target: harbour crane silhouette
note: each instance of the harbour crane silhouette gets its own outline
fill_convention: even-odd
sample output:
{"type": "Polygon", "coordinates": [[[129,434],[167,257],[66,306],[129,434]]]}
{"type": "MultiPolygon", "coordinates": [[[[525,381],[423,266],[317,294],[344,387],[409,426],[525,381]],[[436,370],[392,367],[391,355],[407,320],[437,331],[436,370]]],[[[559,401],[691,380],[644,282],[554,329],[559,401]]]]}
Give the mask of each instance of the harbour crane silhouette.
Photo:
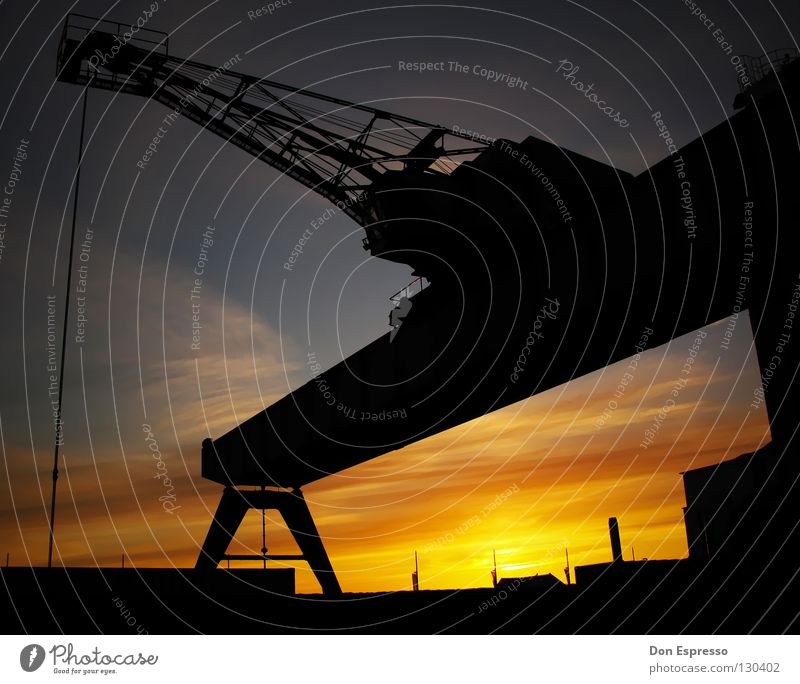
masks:
{"type": "MultiPolygon", "coordinates": [[[[408,265],[430,284],[412,296],[401,324],[323,373],[326,389],[313,379],[219,437],[202,441],[201,475],[225,487],[195,568],[214,569],[225,559],[302,559],[309,563],[326,595],[342,591],[301,490],[306,485],[632,356],[645,335],[649,349],[724,319],[733,331],[740,312],[749,309],[760,365],[772,371],[763,389],[774,441],[791,442],[797,422],[798,397],[792,382],[800,358],[796,339],[775,352],[798,281],[796,229],[789,227],[800,212],[792,175],[798,167],[798,145],[791,118],[797,111],[798,62],[783,64],[739,95],[739,112],[682,148],[665,146],[663,159],[637,176],[533,136],[519,142],[469,133],[459,127],[435,125],[370,106],[240,73],[237,58],[216,67],[170,55],[167,35],[71,14],[65,23],[58,56],[59,81],[144,97],[189,120],[315,191],[364,228],[364,248],[374,257],[408,265]],[[240,523],[250,508],[279,510],[302,551],[296,556],[236,556],[225,553],[240,523]]],[[[652,135],[668,140],[670,127],[660,112],[651,112],[652,135]]],[[[689,368],[700,347],[721,344],[704,330],[686,355],[689,368]]]]}

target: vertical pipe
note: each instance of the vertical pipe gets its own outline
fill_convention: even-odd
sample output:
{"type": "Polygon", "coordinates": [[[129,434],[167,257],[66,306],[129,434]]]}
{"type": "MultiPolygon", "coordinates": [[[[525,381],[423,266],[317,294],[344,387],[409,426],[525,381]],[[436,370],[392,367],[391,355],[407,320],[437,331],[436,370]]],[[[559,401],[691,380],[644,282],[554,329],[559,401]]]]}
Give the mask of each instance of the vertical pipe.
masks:
{"type": "Polygon", "coordinates": [[[82,113],[80,133],[78,162],[76,173],[71,232],[64,311],[61,357],[61,364],[59,373],[58,402],[56,421],[56,429],[52,478],[52,490],[49,523],[48,568],[52,567],[57,482],[58,478],[59,448],[63,436],[62,423],[62,405],[67,329],[68,322],[72,272],[79,190],[82,164],[85,125],[89,83],[84,88],[82,113]]]}
{"type": "MultiPolygon", "coordinates": [[[[268,550],[266,544],[266,529],[265,510],[266,509],[262,508],[262,545],[261,552],[263,559],[263,569],[266,570],[267,568],[267,560],[266,555],[268,550]]],[[[261,485],[261,491],[264,492],[265,490],[265,486],[261,485]]]]}
{"type": "Polygon", "coordinates": [[[622,561],[622,553],[621,544],[618,521],[616,517],[611,517],[608,521],[613,561],[616,562],[622,561]]]}

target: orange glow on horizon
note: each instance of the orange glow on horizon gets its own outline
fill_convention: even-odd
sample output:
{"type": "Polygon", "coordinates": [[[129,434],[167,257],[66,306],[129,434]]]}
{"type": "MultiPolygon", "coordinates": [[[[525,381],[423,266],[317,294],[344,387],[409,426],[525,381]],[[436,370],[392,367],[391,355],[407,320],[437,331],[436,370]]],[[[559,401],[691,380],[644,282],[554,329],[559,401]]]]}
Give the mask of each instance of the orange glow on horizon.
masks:
{"type": "MultiPolygon", "coordinates": [[[[682,515],[684,498],[680,472],[737,456],[769,441],[765,412],[748,412],[746,399],[760,383],[756,363],[742,358],[736,372],[724,374],[699,358],[696,372],[659,428],[653,444],[643,449],[642,436],[662,407],[685,355],[679,339],[672,346],[647,352],[615,410],[600,421],[627,362],[621,362],[596,373],[310,485],[303,490],[344,590],[354,592],[410,589],[415,549],[419,554],[421,589],[450,589],[491,586],[492,550],[496,550],[499,578],[551,573],[564,582],[565,552],[568,548],[571,567],[610,560],[607,518],[619,518],[624,558],[681,558],[687,551],[682,515]]],[[[66,451],[57,530],[58,552],[66,565],[118,565],[123,549],[130,564],[141,567],[192,567],[218,500],[220,487],[197,477],[196,439],[187,437],[180,449],[161,444],[176,487],[179,510],[167,514],[158,502],[164,487],[153,475],[152,460],[141,443],[123,462],[99,459],[87,464],[66,451]]],[[[28,454],[7,459],[16,499],[5,506],[2,533],[14,565],[43,563],[47,534],[45,511],[49,481],[37,479],[28,454]]],[[[257,553],[261,546],[261,513],[253,511],[245,521],[230,552],[257,553]]],[[[268,512],[267,545],[272,553],[294,553],[295,545],[274,512],[268,512]]],[[[318,592],[318,585],[304,564],[296,564],[298,592],[318,592]]],[[[47,455],[42,454],[37,472],[45,472],[47,455]]]]}

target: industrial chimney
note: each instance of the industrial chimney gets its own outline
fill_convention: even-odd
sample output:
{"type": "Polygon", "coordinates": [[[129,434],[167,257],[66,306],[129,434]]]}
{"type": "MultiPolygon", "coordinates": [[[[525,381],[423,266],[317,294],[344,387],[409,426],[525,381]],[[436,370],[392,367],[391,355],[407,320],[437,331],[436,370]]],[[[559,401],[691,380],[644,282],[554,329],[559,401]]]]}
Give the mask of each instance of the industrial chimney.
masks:
{"type": "Polygon", "coordinates": [[[615,562],[622,562],[622,553],[618,521],[616,517],[611,517],[609,520],[609,530],[611,545],[613,560],[615,562]]]}

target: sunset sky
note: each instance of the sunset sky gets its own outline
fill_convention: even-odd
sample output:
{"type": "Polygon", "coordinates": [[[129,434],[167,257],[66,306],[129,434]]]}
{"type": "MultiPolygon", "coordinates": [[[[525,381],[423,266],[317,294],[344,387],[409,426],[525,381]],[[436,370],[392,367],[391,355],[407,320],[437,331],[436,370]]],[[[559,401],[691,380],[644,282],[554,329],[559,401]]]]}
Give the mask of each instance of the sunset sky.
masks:
{"type": "MultiPolygon", "coordinates": [[[[65,433],[57,524],[58,559],[67,565],[117,565],[123,552],[134,566],[192,566],[222,488],[199,477],[200,441],[223,433],[311,378],[305,356],[312,350],[325,369],[387,331],[388,297],[412,280],[410,269],[371,258],[361,247],[362,229],[337,214],[314,237],[291,275],[280,269],[298,238],[327,208],[326,201],[185,120],[175,123],[144,171],[135,166],[167,111],[142,99],[91,91],[77,243],[89,241],[86,339],[76,344],[74,309],[69,324],[64,410],[65,433]],[[215,236],[202,282],[202,350],[193,352],[190,296],[202,235],[211,225],[215,236]],[[145,438],[150,429],[176,492],[173,513],[163,509],[164,486],[145,438]]],[[[345,592],[408,589],[415,550],[419,551],[421,588],[488,586],[493,548],[501,577],[551,572],[563,581],[565,548],[573,565],[610,560],[607,518],[619,518],[625,558],[676,558],[686,556],[681,471],[731,458],[769,441],[764,407],[749,408],[760,381],[747,315],[739,316],[730,348],[720,344],[727,321],[710,326],[686,388],[647,448],[640,446],[684,364],[692,335],[644,353],[617,407],[598,425],[629,362],[623,362],[309,486],[304,491],[345,592]]],[[[171,32],[170,52],[214,65],[240,53],[241,70],[428,120],[518,140],[532,134],[637,173],[666,155],[643,102],[664,112],[680,145],[729,116],[737,82],[729,60],[681,2],[658,10],[600,2],[588,9],[565,1],[536,16],[529,2],[505,2],[496,10],[400,8],[365,12],[368,2],[337,2],[335,17],[326,3],[296,3],[265,19],[249,20],[247,2],[213,3],[165,3],[152,27],[171,32]],[[536,88],[526,93],[473,76],[409,74],[396,69],[398,59],[482,64],[527,78],[536,88]],[[552,64],[569,56],[632,123],[625,132],[591,108],[555,74],[552,64]]],[[[0,488],[0,553],[9,552],[12,565],[45,564],[53,437],[47,379],[47,295],[56,295],[60,338],[72,181],[76,158],[80,88],[54,82],[56,49],[67,2],[52,2],[45,8],[8,8],[20,17],[3,25],[2,81],[9,100],[0,115],[0,187],[22,139],[30,141],[0,251],[3,387],[0,404],[3,470],[0,488]]],[[[745,20],[723,2],[707,4],[740,53],[758,54],[791,42],[780,17],[752,2],[745,20]]],[[[239,533],[239,550],[261,547],[259,515],[253,511],[239,533]]],[[[271,553],[292,552],[292,542],[273,515],[267,534],[271,553]]],[[[141,5],[122,1],[108,15],[120,21],[136,21],[141,5]]],[[[298,590],[318,591],[313,577],[298,565],[298,590]]],[[[99,16],[109,3],[81,2],[72,10],[99,16]]],[[[799,11],[789,1],[776,3],[782,13],[799,11]]]]}

